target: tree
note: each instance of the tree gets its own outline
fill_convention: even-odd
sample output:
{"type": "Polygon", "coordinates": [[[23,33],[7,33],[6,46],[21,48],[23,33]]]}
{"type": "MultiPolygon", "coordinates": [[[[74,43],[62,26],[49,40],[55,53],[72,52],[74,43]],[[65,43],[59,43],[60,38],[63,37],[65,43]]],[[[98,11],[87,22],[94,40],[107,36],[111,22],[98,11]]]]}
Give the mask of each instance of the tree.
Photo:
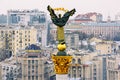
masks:
{"type": "Polygon", "coordinates": [[[84,40],[84,39],[88,38],[88,35],[84,33],[80,32],[79,34],[79,38],[80,40],[84,40]]]}
{"type": "Polygon", "coordinates": [[[88,49],[93,52],[94,50],[95,49],[91,46],[93,45],[88,44],[88,49]]]}
{"type": "Polygon", "coordinates": [[[89,34],[91,35],[88,35],[89,40],[90,39],[94,37],[94,34],[89,34]]]}

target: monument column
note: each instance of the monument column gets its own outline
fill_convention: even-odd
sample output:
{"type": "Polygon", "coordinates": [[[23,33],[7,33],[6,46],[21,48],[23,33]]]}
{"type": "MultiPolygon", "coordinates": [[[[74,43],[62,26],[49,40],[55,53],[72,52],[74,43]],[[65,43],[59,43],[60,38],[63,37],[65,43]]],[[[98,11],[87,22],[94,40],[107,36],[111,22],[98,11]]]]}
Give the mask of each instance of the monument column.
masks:
{"type": "Polygon", "coordinates": [[[54,10],[58,10],[56,11],[61,10],[65,11],[67,10],[63,10],[65,9],[63,8],[52,9],[49,5],[47,8],[50,13],[51,19],[53,23],[57,26],[57,39],[58,43],[57,47],[58,51],[56,55],[52,55],[52,59],[54,64],[54,68],[56,75],[56,80],[68,80],[68,72],[70,64],[72,60],[72,56],[68,55],[66,52],[66,45],[64,35],[64,26],[67,22],[69,18],[69,17],[73,15],[75,11],[75,9],[74,9],[70,11],[68,11],[63,15],[63,16],[62,18],[60,13],[59,16],[59,17],[55,14],[54,10]]]}
{"type": "Polygon", "coordinates": [[[56,80],[68,80],[68,74],[56,74],[56,80]]]}

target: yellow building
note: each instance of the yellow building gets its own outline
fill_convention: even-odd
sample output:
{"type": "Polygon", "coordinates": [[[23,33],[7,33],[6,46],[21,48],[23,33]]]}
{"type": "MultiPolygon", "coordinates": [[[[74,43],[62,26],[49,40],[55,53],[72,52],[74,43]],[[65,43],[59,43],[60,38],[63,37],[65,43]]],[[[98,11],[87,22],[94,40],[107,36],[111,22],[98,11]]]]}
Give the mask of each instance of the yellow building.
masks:
{"type": "Polygon", "coordinates": [[[93,42],[98,43],[104,41],[102,40],[94,37],[90,39],[89,42],[93,42]]]}
{"type": "Polygon", "coordinates": [[[99,53],[100,54],[109,54],[113,52],[113,44],[115,43],[111,42],[105,41],[107,42],[104,41],[102,42],[100,42],[96,44],[95,48],[99,53]]]}
{"type": "Polygon", "coordinates": [[[93,44],[95,49],[97,50],[99,54],[110,54],[115,52],[118,48],[118,44],[112,41],[106,41],[101,39],[93,38],[89,40],[89,43],[93,44]]]}
{"type": "Polygon", "coordinates": [[[15,54],[21,49],[23,49],[27,46],[31,44],[35,44],[37,41],[37,29],[33,28],[25,28],[19,27],[17,28],[1,28],[0,31],[0,48],[8,49],[9,50],[13,52],[13,55],[17,55],[15,54]]]}

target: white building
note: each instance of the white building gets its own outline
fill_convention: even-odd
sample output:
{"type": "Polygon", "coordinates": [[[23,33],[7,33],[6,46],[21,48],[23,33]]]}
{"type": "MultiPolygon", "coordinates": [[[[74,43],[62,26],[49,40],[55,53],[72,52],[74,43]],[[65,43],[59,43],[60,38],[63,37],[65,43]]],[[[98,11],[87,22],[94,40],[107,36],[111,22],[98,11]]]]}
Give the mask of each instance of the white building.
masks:
{"type": "Polygon", "coordinates": [[[0,62],[1,73],[0,77],[1,75],[0,80],[19,80],[18,76],[20,72],[21,71],[17,71],[21,68],[18,66],[17,67],[18,63],[17,64],[16,59],[13,57],[11,57],[11,58],[6,60],[2,62],[0,62]]]}

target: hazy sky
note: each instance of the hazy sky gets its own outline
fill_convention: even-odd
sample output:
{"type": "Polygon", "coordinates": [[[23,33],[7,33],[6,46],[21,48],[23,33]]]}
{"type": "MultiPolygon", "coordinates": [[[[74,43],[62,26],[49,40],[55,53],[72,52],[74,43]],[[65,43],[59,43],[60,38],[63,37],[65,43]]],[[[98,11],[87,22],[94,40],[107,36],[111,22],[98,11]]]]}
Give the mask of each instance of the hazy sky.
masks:
{"type": "Polygon", "coordinates": [[[47,6],[50,5],[52,6],[50,7],[63,7],[69,10],[74,9],[72,8],[76,8],[76,15],[80,13],[81,15],[81,13],[94,12],[102,13],[104,18],[106,18],[106,16],[110,15],[112,19],[114,19],[114,15],[116,15],[119,11],[120,13],[120,0],[0,0],[0,14],[2,13],[6,14],[7,12],[7,10],[14,9],[38,9],[42,11],[48,12],[47,10],[47,6]]]}

